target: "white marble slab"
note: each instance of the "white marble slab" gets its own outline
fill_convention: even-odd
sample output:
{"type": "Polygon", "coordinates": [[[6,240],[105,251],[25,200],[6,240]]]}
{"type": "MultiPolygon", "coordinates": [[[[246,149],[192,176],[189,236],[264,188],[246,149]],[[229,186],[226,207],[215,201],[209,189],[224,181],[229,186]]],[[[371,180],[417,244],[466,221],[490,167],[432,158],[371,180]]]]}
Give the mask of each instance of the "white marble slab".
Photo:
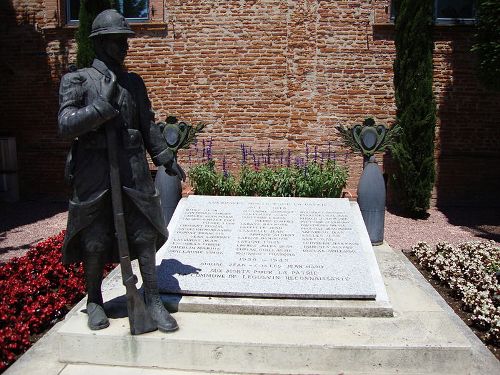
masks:
{"type": "Polygon", "coordinates": [[[369,263],[371,247],[363,243],[368,237],[358,232],[366,229],[355,223],[353,210],[347,199],[232,197],[190,196],[179,204],[169,227],[170,233],[169,241],[156,253],[161,293],[175,293],[197,295],[330,299],[335,298],[375,299],[376,291],[369,263]]]}

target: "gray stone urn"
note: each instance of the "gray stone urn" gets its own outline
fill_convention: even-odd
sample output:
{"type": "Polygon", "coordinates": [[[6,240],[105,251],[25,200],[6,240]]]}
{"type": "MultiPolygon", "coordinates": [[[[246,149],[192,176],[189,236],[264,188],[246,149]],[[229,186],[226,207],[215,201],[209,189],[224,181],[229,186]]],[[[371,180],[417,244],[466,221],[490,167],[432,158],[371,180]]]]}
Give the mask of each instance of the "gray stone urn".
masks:
{"type": "Polygon", "coordinates": [[[357,191],[358,199],[357,199],[372,245],[379,245],[383,243],[384,236],[385,214],[386,193],[385,182],[380,168],[375,159],[375,156],[371,156],[364,166],[363,172],[360,178],[357,191]]]}
{"type": "Polygon", "coordinates": [[[163,166],[159,166],[155,179],[155,186],[158,191],[160,195],[161,205],[166,224],[168,225],[179,202],[182,196],[182,187],[181,180],[176,176],[170,176],[165,173],[165,169],[163,166]]]}
{"type": "Polygon", "coordinates": [[[363,156],[364,162],[363,171],[358,186],[357,193],[358,197],[357,199],[372,245],[379,245],[383,243],[385,218],[386,188],[383,176],[374,156],[376,152],[382,151],[393,142],[399,131],[399,127],[388,128],[383,125],[375,125],[375,121],[371,118],[366,118],[362,125],[356,125],[352,127],[338,126],[337,130],[341,133],[344,143],[355,151],[359,151],[363,156]]]}

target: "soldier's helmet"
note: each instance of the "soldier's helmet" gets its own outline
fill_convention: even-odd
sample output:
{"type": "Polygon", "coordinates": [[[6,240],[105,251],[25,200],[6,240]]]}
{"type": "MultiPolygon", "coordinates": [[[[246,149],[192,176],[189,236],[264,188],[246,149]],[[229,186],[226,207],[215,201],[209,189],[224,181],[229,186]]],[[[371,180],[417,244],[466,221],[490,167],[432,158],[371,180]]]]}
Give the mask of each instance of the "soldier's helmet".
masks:
{"type": "Polygon", "coordinates": [[[92,27],[90,37],[94,37],[99,35],[116,34],[126,34],[133,35],[134,33],[131,29],[127,21],[124,16],[120,14],[117,10],[113,9],[107,9],[98,14],[92,23],[92,27]]]}

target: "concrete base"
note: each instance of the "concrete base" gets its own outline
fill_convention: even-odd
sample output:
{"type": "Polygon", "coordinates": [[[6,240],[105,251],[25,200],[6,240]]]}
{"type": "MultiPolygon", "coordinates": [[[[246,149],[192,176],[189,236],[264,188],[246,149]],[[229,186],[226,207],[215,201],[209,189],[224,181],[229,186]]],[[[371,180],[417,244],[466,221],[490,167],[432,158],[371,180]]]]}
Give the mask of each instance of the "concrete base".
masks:
{"type": "MultiPolygon", "coordinates": [[[[394,312],[393,317],[346,317],[246,315],[207,313],[177,312],[175,316],[181,328],[173,334],[151,333],[131,337],[127,318],[112,319],[110,327],[104,330],[91,332],[86,326],[87,316],[78,310],[58,330],[59,361],[63,363],[85,363],[118,369],[127,366],[176,370],[227,373],[314,374],[483,374],[478,365],[478,356],[468,336],[460,329],[422,277],[413,270],[403,255],[384,245],[374,249],[394,312]]],[[[66,375],[82,373],[88,365],[71,365],[61,372],[66,375]]],[[[489,374],[500,369],[497,363],[486,355],[489,374]]],[[[124,293],[113,287],[108,293],[124,293]]]]}
{"type": "MultiPolygon", "coordinates": [[[[170,312],[188,312],[211,313],[247,315],[307,316],[312,317],[385,317],[393,316],[393,310],[382,282],[377,287],[377,298],[373,300],[351,300],[347,299],[339,300],[284,299],[274,298],[255,298],[204,296],[185,296],[169,294],[162,294],[163,302],[170,312]]],[[[116,268],[108,277],[104,287],[105,308],[109,317],[119,317],[126,316],[126,300],[124,296],[124,290],[121,284],[121,276],[120,269],[116,268]]],[[[136,261],[133,266],[139,279],[141,275],[138,271],[136,261]]],[[[374,258],[375,267],[378,267],[374,258]]]]}

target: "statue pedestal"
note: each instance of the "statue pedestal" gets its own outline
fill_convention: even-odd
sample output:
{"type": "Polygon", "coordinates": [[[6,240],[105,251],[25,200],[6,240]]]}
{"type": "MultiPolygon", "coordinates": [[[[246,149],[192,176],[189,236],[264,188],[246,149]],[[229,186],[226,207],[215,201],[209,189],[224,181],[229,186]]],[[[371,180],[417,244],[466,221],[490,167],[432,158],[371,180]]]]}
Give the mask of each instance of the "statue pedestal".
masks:
{"type": "MultiPolygon", "coordinates": [[[[356,373],[385,374],[407,373],[444,374],[458,374],[481,373],[477,370],[482,363],[475,345],[467,332],[468,328],[452,313],[441,298],[414,268],[404,255],[384,245],[371,248],[380,268],[381,280],[387,297],[386,301],[340,300],[307,301],[298,299],[226,297],[179,296],[164,297],[166,303],[172,310],[181,329],[168,335],[157,331],[137,336],[130,335],[119,269],[115,269],[104,282],[105,307],[110,317],[110,327],[100,331],[90,331],[87,327],[87,315],[81,311],[85,306],[85,299],[76,307],[57,331],[58,362],[82,371],[110,366],[139,367],[145,371],[163,369],[185,371],[283,374],[287,373],[306,374],[356,373]],[[378,307],[368,308],[360,304],[379,303],[378,307]]],[[[175,225],[175,214],[170,226],[175,225]]]]}
{"type": "MultiPolygon", "coordinates": [[[[232,299],[216,299],[217,312],[187,312],[195,301],[183,296],[178,305],[179,311],[174,315],[180,326],[179,331],[169,334],[154,332],[138,336],[130,336],[127,317],[112,319],[110,327],[100,331],[91,331],[86,327],[87,316],[81,311],[85,306],[83,301],[60,328],[58,334],[59,361],[63,363],[75,363],[198,371],[260,373],[278,374],[347,373],[391,374],[402,373],[441,374],[470,374],[474,365],[471,344],[440,304],[434,292],[401,255],[385,245],[374,248],[394,311],[393,317],[299,316],[261,315],[258,310],[249,315],[235,313],[232,299]]],[[[123,287],[114,284],[104,297],[113,299],[123,295],[123,287]]],[[[119,316],[120,301],[115,299],[115,306],[106,306],[119,316]]],[[[274,299],[266,302],[273,305],[274,299]]]]}

